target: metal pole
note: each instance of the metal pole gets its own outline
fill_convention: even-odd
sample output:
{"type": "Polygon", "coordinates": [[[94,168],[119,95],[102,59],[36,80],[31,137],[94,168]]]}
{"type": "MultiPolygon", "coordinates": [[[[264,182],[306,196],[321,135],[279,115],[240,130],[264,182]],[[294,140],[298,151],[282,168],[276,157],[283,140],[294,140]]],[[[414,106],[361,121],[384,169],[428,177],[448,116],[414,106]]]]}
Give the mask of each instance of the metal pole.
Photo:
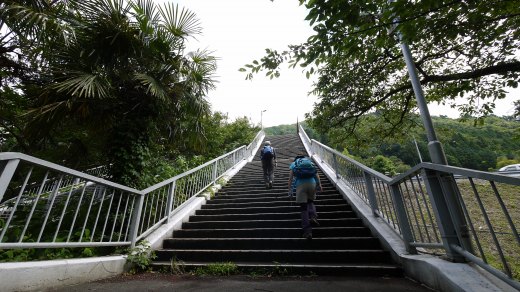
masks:
{"type": "Polygon", "coordinates": [[[173,208],[174,202],[174,197],[176,181],[173,181],[169,186],[168,190],[167,205],[167,221],[169,224],[170,220],[170,216],[173,208]]]}
{"type": "Polygon", "coordinates": [[[142,210],[144,199],[144,195],[142,194],[135,194],[137,202],[133,213],[133,217],[131,219],[130,234],[131,248],[135,247],[138,235],[139,223],[141,218],[142,210]]]}
{"type": "Polygon", "coordinates": [[[0,201],[1,201],[8,186],[15,172],[20,161],[19,159],[13,159],[15,160],[1,161],[0,162],[0,201]]]}
{"type": "Polygon", "coordinates": [[[402,196],[401,192],[398,185],[391,185],[391,192],[394,202],[396,208],[396,212],[398,217],[398,220],[405,247],[408,253],[413,254],[417,254],[417,251],[415,247],[410,244],[414,241],[412,230],[410,223],[407,216],[406,209],[402,196]]]}
{"type": "Polygon", "coordinates": [[[216,185],[217,175],[218,165],[218,161],[215,161],[213,165],[213,185],[216,185]]]}
{"type": "MultiPolygon", "coordinates": [[[[440,173],[438,179],[428,179],[430,186],[430,190],[436,194],[429,194],[438,198],[447,205],[448,212],[439,212],[436,209],[436,214],[440,225],[447,224],[444,226],[438,226],[443,236],[443,241],[448,257],[454,261],[463,261],[464,258],[451,249],[451,240],[461,245],[467,250],[472,251],[471,242],[468,235],[466,220],[460,204],[457,197],[457,192],[455,191],[458,187],[451,174],[440,173]],[[457,231],[454,239],[449,237],[453,235],[451,232],[453,228],[457,231]]],[[[426,101],[409,46],[404,40],[402,34],[398,31],[396,31],[412,85],[425,129],[428,137],[428,150],[433,163],[444,165],[448,165],[447,160],[442,145],[437,139],[432,120],[427,105],[426,101]]],[[[438,201],[437,206],[443,206],[438,201]]],[[[394,0],[388,2],[394,2],[394,0]]]]}
{"type": "Polygon", "coordinates": [[[397,33],[402,51],[405,60],[409,75],[416,98],[420,113],[428,138],[428,149],[433,163],[448,165],[447,160],[441,143],[437,139],[432,120],[428,109],[426,100],[420,83],[409,47],[403,40],[401,33],[397,32],[397,33]]]}
{"type": "Polygon", "coordinates": [[[364,172],[365,184],[366,184],[370,206],[372,210],[372,212],[375,217],[379,217],[378,212],[377,214],[378,207],[377,200],[374,188],[371,174],[365,171],[364,172]]]}
{"type": "Polygon", "coordinates": [[[413,139],[416,149],[417,152],[420,160],[420,164],[421,163],[423,162],[421,154],[419,150],[418,145],[414,136],[413,137],[412,135],[413,139]]]}
{"type": "Polygon", "coordinates": [[[262,110],[261,113],[261,120],[260,122],[261,126],[262,131],[263,129],[263,112],[267,111],[266,110],[262,110]]]}
{"type": "Polygon", "coordinates": [[[336,153],[333,153],[333,164],[336,177],[336,178],[340,178],[338,164],[336,153]]]}

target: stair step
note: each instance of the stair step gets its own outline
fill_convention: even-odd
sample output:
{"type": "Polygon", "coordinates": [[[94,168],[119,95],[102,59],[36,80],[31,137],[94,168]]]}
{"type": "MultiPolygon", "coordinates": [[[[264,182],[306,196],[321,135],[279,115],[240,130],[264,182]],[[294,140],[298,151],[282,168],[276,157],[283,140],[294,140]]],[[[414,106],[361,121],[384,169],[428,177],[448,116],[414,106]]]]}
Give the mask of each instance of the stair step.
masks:
{"type": "Polygon", "coordinates": [[[197,238],[169,238],[164,240],[163,249],[207,249],[230,250],[264,250],[268,249],[293,250],[326,250],[330,249],[335,250],[344,249],[348,250],[352,249],[357,250],[370,250],[381,249],[378,239],[373,237],[347,237],[343,238],[316,238],[309,240],[302,238],[207,238],[203,239],[197,238]]]}
{"type": "Polygon", "coordinates": [[[381,250],[284,250],[217,250],[196,250],[192,249],[188,250],[176,249],[164,249],[156,251],[157,261],[170,261],[174,259],[185,261],[232,262],[240,261],[245,262],[251,261],[256,262],[274,262],[299,264],[309,262],[344,263],[366,263],[387,264],[391,263],[391,258],[388,252],[381,250]]]}
{"type": "MultiPolygon", "coordinates": [[[[293,219],[291,220],[258,220],[236,221],[217,221],[195,222],[185,222],[182,224],[182,228],[189,229],[195,229],[224,228],[237,229],[260,228],[296,228],[301,227],[301,219],[293,219]]],[[[358,218],[341,218],[339,219],[323,219],[319,220],[320,224],[320,227],[350,227],[363,226],[362,220],[358,218]]]]}
{"type": "MultiPolygon", "coordinates": [[[[337,276],[360,277],[401,277],[403,273],[402,269],[394,265],[380,264],[369,264],[359,263],[353,264],[345,263],[341,264],[321,263],[311,263],[289,264],[280,263],[252,262],[232,262],[236,266],[238,270],[246,274],[254,272],[259,273],[282,275],[318,275],[337,276]]],[[[206,266],[210,264],[216,264],[213,262],[175,261],[157,261],[152,264],[152,268],[160,270],[168,269],[174,266],[185,271],[190,271],[200,267],[206,266]]]]}
{"type": "MultiPolygon", "coordinates": [[[[269,213],[281,213],[300,212],[300,207],[296,203],[292,203],[295,205],[289,206],[260,207],[229,208],[223,208],[213,209],[209,208],[196,210],[196,215],[236,214],[246,214],[269,213]]],[[[319,215],[320,212],[347,211],[352,211],[351,206],[346,204],[344,205],[316,205],[316,209],[319,215]]]]}
{"type": "MultiPolygon", "coordinates": [[[[245,197],[257,195],[261,195],[263,196],[267,193],[271,193],[275,196],[286,195],[288,189],[286,184],[278,187],[274,186],[270,189],[266,189],[265,184],[263,183],[257,187],[251,188],[243,188],[229,189],[227,188],[218,192],[215,197],[215,200],[224,196],[238,196],[245,197]]],[[[318,194],[318,196],[323,195],[336,195],[341,196],[337,190],[324,188],[324,190],[318,194]]]]}
{"type": "MultiPolygon", "coordinates": [[[[201,207],[203,209],[226,208],[240,208],[259,207],[263,207],[288,206],[292,203],[294,199],[289,199],[285,196],[287,199],[283,201],[258,202],[234,203],[213,203],[209,202],[201,207]]],[[[343,199],[323,199],[315,202],[316,204],[323,205],[336,205],[347,204],[343,199]]]]}
{"type": "MultiPolygon", "coordinates": [[[[268,213],[246,214],[238,214],[216,215],[194,215],[190,217],[189,222],[212,221],[230,221],[253,220],[259,220],[263,219],[274,220],[278,220],[297,219],[301,218],[301,212],[292,212],[290,213],[268,213]]],[[[357,218],[355,212],[349,211],[339,211],[335,212],[319,212],[319,219],[327,219],[350,218],[357,218]]]]}
{"type": "MultiPolygon", "coordinates": [[[[261,168],[258,173],[254,173],[246,174],[240,176],[236,175],[231,180],[227,182],[226,187],[232,188],[237,188],[244,187],[249,188],[261,186],[265,183],[261,168]]],[[[289,176],[289,172],[281,174],[275,172],[274,177],[273,185],[281,187],[283,186],[287,187],[289,176]]],[[[334,185],[325,177],[327,176],[318,174],[323,187],[331,188],[334,185]]]]}
{"type": "MultiPolygon", "coordinates": [[[[285,192],[284,195],[277,194],[266,196],[267,195],[255,196],[246,195],[248,196],[224,197],[218,197],[214,198],[206,203],[207,204],[243,203],[269,202],[277,201],[281,201],[290,202],[294,201],[294,198],[290,199],[285,192]]],[[[315,203],[319,203],[320,201],[329,200],[336,200],[341,199],[343,204],[346,202],[342,200],[342,197],[338,194],[331,194],[333,195],[325,194],[321,194],[316,197],[315,203]]]]}
{"type": "MultiPolygon", "coordinates": [[[[302,230],[299,226],[298,228],[257,228],[231,229],[227,228],[223,229],[207,228],[209,229],[182,229],[173,231],[173,238],[245,238],[301,238],[302,234],[302,230]]],[[[366,237],[371,236],[370,228],[364,227],[325,227],[313,228],[313,238],[328,237],[366,237]]]]}

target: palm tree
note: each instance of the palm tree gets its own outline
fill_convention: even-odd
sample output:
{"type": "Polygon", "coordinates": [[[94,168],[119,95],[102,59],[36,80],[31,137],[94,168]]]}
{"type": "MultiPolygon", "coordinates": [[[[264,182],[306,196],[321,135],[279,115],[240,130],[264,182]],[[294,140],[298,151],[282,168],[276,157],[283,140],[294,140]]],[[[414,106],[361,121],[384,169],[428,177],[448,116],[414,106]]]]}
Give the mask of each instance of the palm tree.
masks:
{"type": "Polygon", "coordinates": [[[45,50],[38,50],[39,71],[30,82],[24,82],[25,95],[31,100],[33,107],[25,116],[29,121],[26,127],[26,134],[41,150],[56,137],[67,140],[67,136],[74,136],[73,141],[86,151],[93,146],[112,163],[114,177],[124,183],[136,182],[153,153],[154,145],[159,141],[187,141],[185,127],[196,133],[193,129],[200,129],[198,117],[210,114],[209,104],[204,97],[214,86],[215,58],[207,51],[185,53],[185,45],[187,40],[201,31],[198,21],[194,13],[169,3],[159,6],[151,0],[124,1],[120,0],[69,0],[54,2],[62,8],[52,10],[60,13],[53,14],[63,32],[61,36],[30,33],[34,38],[45,44],[45,50]]]}
{"type": "Polygon", "coordinates": [[[0,136],[4,136],[8,144],[13,145],[7,149],[29,152],[29,145],[22,132],[24,125],[24,120],[20,118],[20,113],[28,106],[29,102],[19,90],[22,83],[29,83],[39,71],[38,66],[42,60],[41,53],[47,50],[49,41],[60,37],[64,41],[67,36],[71,35],[67,23],[60,20],[66,14],[68,6],[66,1],[55,0],[51,2],[43,0],[5,0],[0,3],[0,136]]]}

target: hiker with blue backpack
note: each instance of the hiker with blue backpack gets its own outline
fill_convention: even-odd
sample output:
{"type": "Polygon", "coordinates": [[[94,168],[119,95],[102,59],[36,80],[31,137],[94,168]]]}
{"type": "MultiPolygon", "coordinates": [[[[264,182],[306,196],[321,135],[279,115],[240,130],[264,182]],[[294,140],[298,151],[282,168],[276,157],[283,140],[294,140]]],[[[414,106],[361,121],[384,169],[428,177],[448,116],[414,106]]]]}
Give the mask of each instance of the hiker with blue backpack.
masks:
{"type": "Polygon", "coordinates": [[[289,190],[288,192],[290,197],[295,191],[296,198],[296,202],[300,205],[301,219],[303,234],[303,238],[312,239],[312,224],[318,226],[317,215],[314,201],[316,198],[316,192],[322,190],[321,182],[317,173],[316,167],[310,158],[303,155],[298,155],[290,166],[290,172],[288,184],[289,190]],[[295,180],[293,185],[293,179],[295,180]]]}
{"type": "Polygon", "coordinates": [[[262,164],[263,173],[265,185],[267,190],[271,188],[274,180],[274,168],[277,164],[276,155],[275,149],[271,145],[270,141],[266,141],[263,148],[260,152],[260,157],[262,164]]]}

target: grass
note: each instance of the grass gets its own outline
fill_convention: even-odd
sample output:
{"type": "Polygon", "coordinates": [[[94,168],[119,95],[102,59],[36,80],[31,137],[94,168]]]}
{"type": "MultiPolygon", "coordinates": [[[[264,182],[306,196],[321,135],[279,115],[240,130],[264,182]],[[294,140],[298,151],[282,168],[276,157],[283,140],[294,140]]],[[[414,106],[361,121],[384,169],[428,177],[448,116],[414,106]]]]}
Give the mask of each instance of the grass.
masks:
{"type": "Polygon", "coordinates": [[[194,275],[201,276],[205,275],[214,276],[228,276],[238,274],[239,272],[238,266],[234,263],[230,262],[223,262],[221,263],[214,263],[199,267],[196,268],[193,272],[194,275]]]}
{"type": "Polygon", "coordinates": [[[513,230],[502,208],[499,198],[503,201],[503,206],[509,215],[512,222],[517,226],[520,221],[520,187],[512,185],[502,184],[497,184],[496,187],[499,197],[495,193],[491,185],[486,181],[476,180],[474,185],[479,195],[482,206],[474,193],[474,189],[470,182],[466,180],[458,184],[464,203],[468,211],[468,215],[474,227],[474,234],[472,237],[472,242],[475,250],[475,254],[494,267],[504,271],[508,268],[511,272],[513,278],[520,279],[520,245],[513,234],[513,230]],[[504,259],[506,262],[507,268],[503,265],[499,252],[500,248],[503,252],[504,259]],[[492,235],[492,230],[496,235],[496,242],[492,235]],[[489,221],[490,228],[486,222],[486,215],[489,221]],[[482,249],[479,249],[477,243],[480,243],[482,249]]]}
{"type": "MultiPolygon", "coordinates": [[[[159,270],[162,273],[171,273],[177,275],[209,276],[221,276],[244,275],[250,276],[254,278],[259,277],[279,277],[288,276],[292,273],[288,268],[283,266],[279,262],[274,262],[275,266],[258,268],[259,267],[240,267],[232,262],[218,262],[196,267],[191,267],[185,266],[184,262],[180,261],[172,257],[170,267],[164,267],[159,270]]],[[[308,276],[315,276],[315,274],[311,272],[308,276]]]]}

